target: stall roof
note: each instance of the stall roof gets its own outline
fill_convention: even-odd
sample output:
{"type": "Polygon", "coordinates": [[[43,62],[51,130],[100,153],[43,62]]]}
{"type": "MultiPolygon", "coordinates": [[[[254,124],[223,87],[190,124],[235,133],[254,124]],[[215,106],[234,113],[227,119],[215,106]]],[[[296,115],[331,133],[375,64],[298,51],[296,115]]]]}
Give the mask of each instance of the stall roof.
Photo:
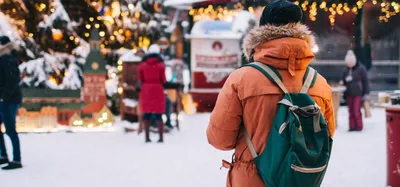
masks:
{"type": "Polygon", "coordinates": [[[164,2],[164,6],[173,6],[188,5],[195,3],[204,2],[209,0],[183,0],[185,1],[179,0],[168,0],[164,2]]]}
{"type": "Polygon", "coordinates": [[[119,60],[123,62],[140,62],[143,60],[140,57],[136,56],[134,52],[132,51],[129,52],[120,57],[119,60]]]}
{"type": "Polygon", "coordinates": [[[204,20],[196,22],[196,23],[192,29],[191,33],[190,35],[186,35],[186,38],[194,39],[195,38],[199,38],[218,39],[240,39],[242,35],[232,30],[232,23],[227,22],[218,20],[204,20]]]}

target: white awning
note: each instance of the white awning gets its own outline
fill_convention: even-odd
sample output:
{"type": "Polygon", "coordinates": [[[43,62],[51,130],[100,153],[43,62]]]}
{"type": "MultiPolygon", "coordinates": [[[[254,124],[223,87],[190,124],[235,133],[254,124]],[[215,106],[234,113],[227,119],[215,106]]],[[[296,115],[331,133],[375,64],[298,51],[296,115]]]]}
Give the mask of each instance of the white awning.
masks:
{"type": "Polygon", "coordinates": [[[194,3],[204,2],[208,0],[168,0],[164,2],[164,6],[175,6],[186,5],[190,5],[194,3]]]}

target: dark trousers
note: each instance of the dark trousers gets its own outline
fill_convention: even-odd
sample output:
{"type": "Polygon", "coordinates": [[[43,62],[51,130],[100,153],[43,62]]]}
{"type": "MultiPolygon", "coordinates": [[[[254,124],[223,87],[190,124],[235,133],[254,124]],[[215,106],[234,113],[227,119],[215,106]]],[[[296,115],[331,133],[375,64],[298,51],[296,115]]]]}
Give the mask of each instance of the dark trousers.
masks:
{"type": "MultiPolygon", "coordinates": [[[[8,135],[11,141],[13,148],[13,161],[17,162],[21,162],[21,158],[20,143],[17,131],[16,130],[16,117],[19,106],[19,104],[12,103],[6,102],[0,102],[0,121],[4,122],[4,124],[6,131],[5,133],[8,135]]],[[[0,151],[1,157],[8,157],[7,154],[3,133],[0,127],[0,151]]]]}
{"type": "Polygon", "coordinates": [[[162,121],[162,114],[145,113],[144,113],[143,117],[142,119],[146,121],[154,120],[155,121],[162,121]]]}
{"type": "Polygon", "coordinates": [[[171,124],[171,115],[172,103],[170,99],[169,100],[168,96],[166,96],[166,112],[165,112],[167,120],[165,124],[167,126],[170,128],[173,128],[171,124]]]}
{"type": "Polygon", "coordinates": [[[362,104],[362,96],[349,96],[346,98],[349,110],[349,120],[350,130],[362,130],[363,128],[363,123],[361,110],[362,104]]]}

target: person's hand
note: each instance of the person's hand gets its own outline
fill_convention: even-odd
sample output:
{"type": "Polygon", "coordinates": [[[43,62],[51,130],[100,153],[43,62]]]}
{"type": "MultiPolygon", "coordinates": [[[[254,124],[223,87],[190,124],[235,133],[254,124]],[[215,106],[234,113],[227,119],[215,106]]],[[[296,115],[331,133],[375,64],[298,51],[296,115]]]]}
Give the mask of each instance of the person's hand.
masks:
{"type": "Polygon", "coordinates": [[[344,82],[342,81],[340,81],[339,84],[340,86],[344,86],[344,82]]]}

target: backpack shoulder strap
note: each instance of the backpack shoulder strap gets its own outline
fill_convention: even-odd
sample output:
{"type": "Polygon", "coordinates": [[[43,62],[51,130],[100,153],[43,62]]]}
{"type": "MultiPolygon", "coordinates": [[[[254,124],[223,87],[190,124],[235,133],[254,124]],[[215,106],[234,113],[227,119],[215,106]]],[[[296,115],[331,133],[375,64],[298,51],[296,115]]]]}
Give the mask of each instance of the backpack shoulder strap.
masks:
{"type": "Polygon", "coordinates": [[[309,67],[308,67],[303,79],[303,86],[300,92],[301,93],[307,93],[310,88],[313,87],[316,81],[318,73],[313,68],[309,67]]]}
{"type": "Polygon", "coordinates": [[[284,85],[282,81],[282,78],[278,71],[276,71],[276,69],[270,66],[264,64],[260,62],[254,62],[249,64],[243,65],[245,66],[249,66],[254,68],[258,70],[266,76],[270,81],[274,83],[286,94],[288,94],[289,93],[287,89],[284,85]]]}
{"type": "Polygon", "coordinates": [[[244,136],[248,147],[253,159],[256,159],[254,158],[258,157],[257,153],[253,144],[251,141],[251,139],[246,128],[244,128],[244,136]]]}

